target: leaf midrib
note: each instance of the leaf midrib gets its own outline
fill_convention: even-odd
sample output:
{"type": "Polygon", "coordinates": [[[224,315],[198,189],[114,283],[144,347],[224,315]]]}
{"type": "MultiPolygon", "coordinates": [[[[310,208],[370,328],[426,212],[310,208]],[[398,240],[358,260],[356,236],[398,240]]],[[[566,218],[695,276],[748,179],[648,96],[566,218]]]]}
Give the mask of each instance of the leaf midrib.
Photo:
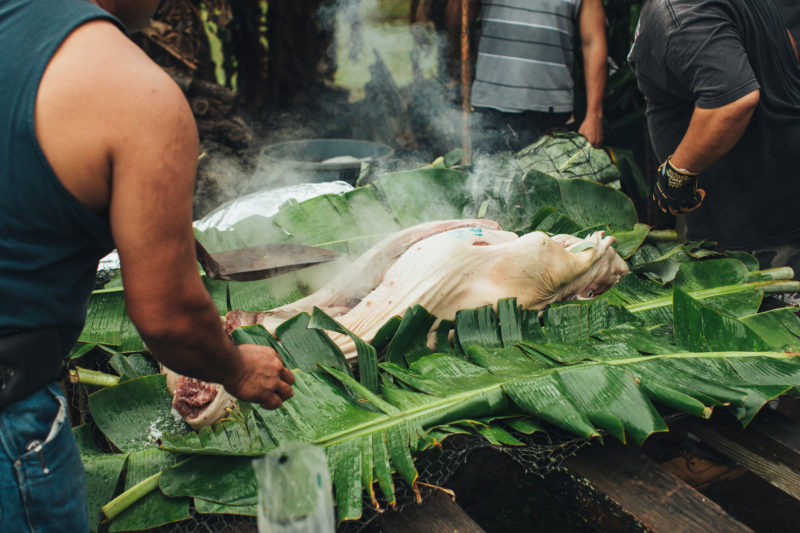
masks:
{"type": "MultiPolygon", "coordinates": [[[[387,415],[378,422],[370,421],[316,440],[314,444],[326,447],[354,438],[383,430],[410,419],[423,417],[428,413],[433,413],[459,403],[463,400],[491,392],[512,383],[546,375],[552,373],[571,368],[575,368],[578,364],[574,364],[545,369],[538,373],[528,375],[524,377],[515,377],[478,389],[472,389],[409,410],[404,410],[392,415],[387,415]]],[[[621,366],[630,365],[662,359],[703,359],[768,357],[774,359],[784,359],[793,357],[784,352],[681,352],[665,354],[657,354],[624,359],[599,361],[585,360],[580,362],[580,368],[598,365],[621,366]]],[[[430,393],[428,397],[437,397],[430,393]]]]}
{"type": "MultiPolygon", "coordinates": [[[[735,293],[753,289],[758,289],[766,287],[782,285],[788,283],[784,280],[768,280],[770,281],[751,282],[712,288],[708,289],[703,289],[687,292],[688,295],[695,299],[703,299],[735,293]]],[[[664,307],[672,306],[673,296],[674,295],[670,294],[666,296],[654,298],[643,302],[626,305],[625,308],[629,311],[634,313],[664,307]]]]}

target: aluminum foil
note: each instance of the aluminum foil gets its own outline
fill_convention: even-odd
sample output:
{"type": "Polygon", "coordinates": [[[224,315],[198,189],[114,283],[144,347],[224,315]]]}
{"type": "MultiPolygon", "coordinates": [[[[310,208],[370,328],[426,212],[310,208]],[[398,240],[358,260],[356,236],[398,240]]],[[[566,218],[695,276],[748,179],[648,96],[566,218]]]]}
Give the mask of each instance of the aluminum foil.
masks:
{"type": "MultiPolygon", "coordinates": [[[[222,204],[200,220],[193,222],[194,227],[202,231],[212,228],[226,230],[242,219],[255,215],[270,217],[276,213],[281,205],[290,200],[294,200],[300,202],[318,196],[326,194],[338,194],[352,190],[353,186],[343,181],[330,181],[332,182],[304,183],[277,188],[265,189],[249,194],[222,204]]],[[[98,265],[98,271],[119,269],[120,265],[119,257],[116,250],[101,259],[98,265]]]]}
{"type": "Polygon", "coordinates": [[[338,194],[352,190],[353,186],[343,181],[329,181],[331,182],[303,183],[278,188],[264,189],[222,204],[200,220],[194,222],[194,227],[202,231],[212,228],[226,230],[241,220],[250,216],[257,215],[269,217],[276,213],[281,205],[290,200],[302,201],[325,194],[338,194]]]}

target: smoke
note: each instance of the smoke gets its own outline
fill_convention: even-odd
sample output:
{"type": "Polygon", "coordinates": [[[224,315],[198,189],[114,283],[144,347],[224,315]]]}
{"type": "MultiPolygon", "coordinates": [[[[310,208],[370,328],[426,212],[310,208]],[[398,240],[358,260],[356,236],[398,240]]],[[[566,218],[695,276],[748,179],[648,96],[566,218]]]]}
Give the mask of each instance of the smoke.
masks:
{"type": "Polygon", "coordinates": [[[248,188],[247,183],[252,172],[244,159],[228,154],[214,146],[209,145],[201,154],[198,165],[193,206],[194,218],[197,219],[203,216],[221,203],[236,197],[248,188]]]}
{"type": "MultiPolygon", "coordinates": [[[[261,120],[257,139],[248,153],[231,154],[217,153],[201,166],[216,202],[208,201],[195,214],[202,215],[221,203],[257,190],[335,178],[320,176],[289,161],[263,157],[260,151],[275,144],[292,140],[330,138],[367,140],[391,146],[396,151],[391,158],[373,162],[372,175],[390,171],[418,168],[462,145],[463,123],[460,84],[446,75],[445,57],[448,46],[444,33],[431,20],[435,14],[414,14],[423,20],[410,24],[408,10],[388,14],[385,3],[374,0],[333,0],[322,3],[315,15],[322,27],[334,31],[334,39],[329,51],[329,62],[338,66],[333,84],[321,86],[309,94],[292,95],[295,101],[285,109],[273,110],[261,120]]],[[[493,185],[491,165],[481,157],[483,139],[492,135],[491,128],[484,127],[481,114],[471,113],[474,159],[468,187],[470,196],[481,197],[480,191],[493,185]]]]}

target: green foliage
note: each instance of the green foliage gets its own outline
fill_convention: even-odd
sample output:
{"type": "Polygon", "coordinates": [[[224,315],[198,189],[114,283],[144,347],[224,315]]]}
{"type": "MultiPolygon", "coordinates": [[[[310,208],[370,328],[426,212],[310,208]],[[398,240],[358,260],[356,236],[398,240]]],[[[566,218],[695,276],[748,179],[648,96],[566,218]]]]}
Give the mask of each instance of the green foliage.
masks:
{"type": "MultiPolygon", "coordinates": [[[[591,180],[553,177],[536,168],[525,168],[513,157],[493,167],[490,188],[470,188],[470,176],[454,168],[428,168],[385,175],[343,197],[329,196],[284,206],[274,218],[250,218],[228,232],[209,231],[198,235],[208,247],[251,244],[280,235],[284,241],[326,246],[357,255],[391,231],[426,220],[467,215],[474,208],[520,232],[538,228],[579,234],[602,229],[618,235],[617,247],[636,270],[594,301],[556,304],[540,313],[519,308],[513,299],[501,300],[496,306],[459,311],[454,321],[437,326],[435,351],[427,346],[427,333],[437,319],[419,306],[388,322],[370,345],[357,338],[358,372],[354,372],[324,331],[351,334],[319,310],[297,316],[278,327],[275,338],[258,325],[235,330],[234,341],[272,346],[296,372],[295,396],[275,411],[245,402],[219,423],[195,432],[173,417],[163,376],[145,376],[147,359],[114,350],[125,342],[125,310],[119,310],[120,289],[95,292],[85,339],[106,345],[112,364],[123,378],[119,384],[91,394],[88,405],[97,428],[120,453],[104,453],[84,445],[93,505],[110,498],[114,489],[101,475],[117,478],[126,461],[128,477],[112,530],[142,529],[184,518],[192,501],[197,511],[253,515],[257,490],[249,460],[293,439],[317,444],[327,451],[340,521],[360,517],[363,491],[376,502],[376,485],[387,501],[394,501],[397,478],[413,486],[417,478],[414,456],[451,435],[469,433],[501,445],[520,445],[520,436],[557,427],[590,439],[607,436],[640,444],[652,433],[667,430],[655,406],[664,405],[707,418],[713,409],[729,409],[746,425],[767,400],[800,384],[800,362],[782,351],[800,340],[800,319],[788,312],[757,313],[764,291],[787,289],[784,271],[758,271],[751,255],[716,255],[695,244],[644,243],[649,227],[639,224],[632,204],[622,193],[591,180]]],[[[273,303],[311,291],[334,273],[320,270],[276,277],[267,284],[206,283],[221,313],[242,299],[240,294],[262,292],[273,303]]]]}

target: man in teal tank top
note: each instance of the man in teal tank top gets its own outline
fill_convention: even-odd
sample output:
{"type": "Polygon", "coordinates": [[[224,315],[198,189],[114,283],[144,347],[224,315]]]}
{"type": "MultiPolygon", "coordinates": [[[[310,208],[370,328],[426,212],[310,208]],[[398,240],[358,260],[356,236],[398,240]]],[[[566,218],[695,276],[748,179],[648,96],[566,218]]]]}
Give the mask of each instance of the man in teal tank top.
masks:
{"type": "Polygon", "coordinates": [[[197,130],[189,106],[177,85],[124,34],[144,26],[157,7],[159,0],[4,0],[0,1],[0,195],[0,522],[2,531],[88,531],[86,492],[83,470],[57,382],[63,371],[63,361],[83,326],[98,259],[116,246],[120,257],[128,313],[154,356],[175,372],[223,385],[233,396],[274,409],[292,395],[293,377],[273,349],[251,345],[235,346],[224,333],[219,316],[199,276],[196,265],[192,227],[192,192],[198,154],[197,130]]]}

